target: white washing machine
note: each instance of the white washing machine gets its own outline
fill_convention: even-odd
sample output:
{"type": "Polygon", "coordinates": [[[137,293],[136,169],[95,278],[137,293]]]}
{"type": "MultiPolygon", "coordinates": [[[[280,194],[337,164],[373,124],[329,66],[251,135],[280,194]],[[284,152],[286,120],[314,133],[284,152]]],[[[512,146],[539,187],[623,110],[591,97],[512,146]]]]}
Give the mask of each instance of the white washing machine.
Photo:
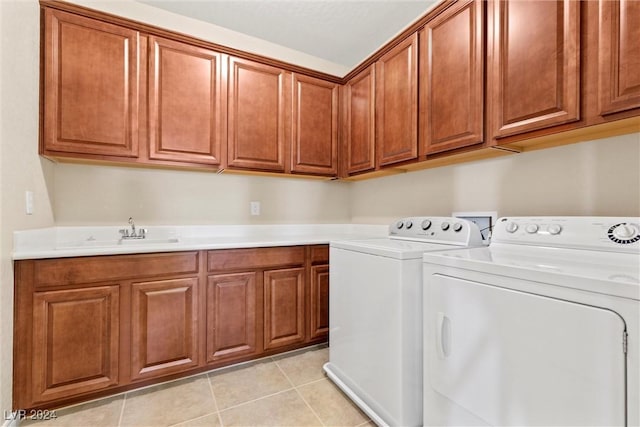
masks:
{"type": "Polygon", "coordinates": [[[638,426],[640,401],[640,218],[556,217],[513,217],[498,220],[490,247],[424,254],[424,425],[577,426],[638,426]]]}
{"type": "Polygon", "coordinates": [[[400,220],[390,225],[388,238],[347,241],[332,241],[330,245],[330,267],[329,362],[323,367],[330,378],[365,412],[379,425],[409,426],[422,424],[422,255],[426,252],[482,245],[482,238],[477,226],[471,222],[455,218],[427,217],[414,217],[400,220]]]}

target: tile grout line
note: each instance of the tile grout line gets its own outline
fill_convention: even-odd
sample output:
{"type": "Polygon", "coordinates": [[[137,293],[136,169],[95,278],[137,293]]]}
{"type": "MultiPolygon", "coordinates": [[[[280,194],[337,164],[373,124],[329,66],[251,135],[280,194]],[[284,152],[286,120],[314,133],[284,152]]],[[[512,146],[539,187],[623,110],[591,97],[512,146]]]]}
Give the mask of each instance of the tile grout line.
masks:
{"type": "Polygon", "coordinates": [[[221,427],[224,427],[221,416],[221,412],[219,407],[217,403],[217,399],[216,399],[214,390],[213,389],[212,379],[209,373],[206,374],[207,380],[214,402],[215,407],[217,412],[218,419],[221,427]]]}
{"type": "Polygon", "coordinates": [[[295,384],[293,382],[276,361],[274,361],[276,365],[278,368],[287,379],[293,386],[293,388],[302,400],[311,411],[318,420],[322,426],[326,426],[322,419],[320,417],[307,401],[302,395],[295,384]]]}
{"type": "Polygon", "coordinates": [[[250,400],[219,410],[219,413],[232,409],[234,409],[249,403],[253,403],[257,401],[278,395],[295,389],[296,388],[292,387],[267,395],[263,396],[250,400]]]}
{"type": "Polygon", "coordinates": [[[123,401],[122,406],[120,413],[118,424],[119,427],[121,427],[124,416],[124,412],[127,399],[127,393],[125,393],[123,397],[123,401]]]}

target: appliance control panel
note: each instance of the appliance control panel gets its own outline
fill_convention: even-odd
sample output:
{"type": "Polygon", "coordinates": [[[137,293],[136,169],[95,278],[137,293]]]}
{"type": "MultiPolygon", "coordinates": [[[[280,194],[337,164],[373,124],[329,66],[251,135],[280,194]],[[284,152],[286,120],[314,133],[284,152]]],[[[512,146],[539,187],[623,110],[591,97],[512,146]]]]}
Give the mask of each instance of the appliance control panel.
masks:
{"type": "Polygon", "coordinates": [[[619,252],[640,253],[640,218],[626,217],[505,217],[498,220],[493,232],[493,242],[543,246],[601,250],[619,252]]]}
{"type": "Polygon", "coordinates": [[[475,223],[463,219],[452,217],[409,217],[396,220],[389,225],[389,237],[393,239],[398,239],[436,243],[444,243],[463,246],[479,246],[483,244],[482,236],[478,227],[475,223]]]}

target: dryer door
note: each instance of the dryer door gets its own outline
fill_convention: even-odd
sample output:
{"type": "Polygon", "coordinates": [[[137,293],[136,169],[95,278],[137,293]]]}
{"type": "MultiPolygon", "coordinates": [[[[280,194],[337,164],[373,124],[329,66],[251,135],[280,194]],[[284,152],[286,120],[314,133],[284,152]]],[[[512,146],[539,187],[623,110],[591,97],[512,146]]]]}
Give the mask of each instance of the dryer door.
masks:
{"type": "MultiPolygon", "coordinates": [[[[623,350],[624,321],[617,313],[604,309],[435,274],[427,284],[425,319],[426,336],[425,349],[425,397],[429,391],[451,406],[446,410],[440,403],[438,424],[450,424],[471,419],[492,425],[625,425],[625,370],[626,356],[623,350]]],[[[429,423],[428,406],[425,406],[425,420],[429,423]]]]}

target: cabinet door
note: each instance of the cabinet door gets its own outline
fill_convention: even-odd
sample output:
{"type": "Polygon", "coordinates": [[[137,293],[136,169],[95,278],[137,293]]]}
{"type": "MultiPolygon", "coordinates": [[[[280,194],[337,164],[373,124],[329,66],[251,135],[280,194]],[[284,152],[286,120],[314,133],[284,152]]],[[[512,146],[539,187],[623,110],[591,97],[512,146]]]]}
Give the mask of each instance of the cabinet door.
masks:
{"type": "Polygon", "coordinates": [[[185,278],[179,279],[133,283],[131,301],[131,326],[132,332],[131,349],[132,353],[131,368],[131,376],[134,380],[169,374],[197,366],[198,362],[197,343],[197,320],[198,278],[185,278]]]}
{"type": "Polygon", "coordinates": [[[222,77],[223,55],[213,51],[181,43],[150,36],[149,79],[149,136],[150,140],[149,155],[151,159],[219,165],[221,161],[221,148],[224,141],[223,92],[222,77]]]}
{"type": "Polygon", "coordinates": [[[84,154],[136,157],[138,153],[138,40],[138,32],[121,27],[55,10],[44,9],[44,93],[43,148],[45,154],[50,151],[84,154]]]}
{"type": "Polygon", "coordinates": [[[285,149],[286,107],[290,98],[287,81],[289,76],[284,70],[250,61],[231,57],[229,64],[228,89],[228,164],[233,167],[273,171],[285,171],[285,149]]]}
{"type": "Polygon", "coordinates": [[[417,101],[418,95],[417,77],[418,69],[417,59],[418,35],[414,34],[380,58],[376,65],[376,148],[378,165],[382,166],[417,158],[418,140],[417,136],[418,126],[417,115],[418,105],[417,101]]]}
{"type": "Polygon", "coordinates": [[[207,325],[207,362],[248,355],[256,352],[256,272],[247,273],[221,274],[210,276],[208,280],[207,291],[206,319],[207,325]]]}
{"type": "Polygon", "coordinates": [[[579,2],[570,0],[552,1],[529,0],[525,1],[494,1],[489,4],[488,19],[489,36],[488,91],[493,137],[507,136],[578,120],[580,116],[580,49],[579,2]]]}
{"type": "Polygon", "coordinates": [[[329,331],[329,265],[318,265],[311,267],[310,302],[310,339],[322,338],[327,336],[329,331]]]}
{"type": "Polygon", "coordinates": [[[33,358],[32,391],[33,403],[63,398],[106,388],[118,384],[119,332],[119,287],[115,285],[80,289],[36,292],[33,299],[33,358]]]}
{"type": "Polygon", "coordinates": [[[431,21],[420,32],[420,103],[421,151],[423,155],[483,143],[483,92],[484,88],[483,17],[483,2],[478,0],[460,2],[446,10],[431,21]]]}
{"type": "Polygon", "coordinates": [[[344,94],[345,100],[345,116],[346,120],[344,134],[347,153],[347,174],[366,171],[375,168],[375,69],[373,65],[354,77],[345,84],[344,94]]]}
{"type": "Polygon", "coordinates": [[[600,111],[602,115],[640,107],[640,1],[615,1],[601,0],[599,4],[600,8],[599,37],[599,81],[600,111]]]}
{"type": "Polygon", "coordinates": [[[333,176],[337,173],[338,116],[338,85],[333,83],[301,75],[293,74],[293,84],[292,144],[292,156],[291,170],[295,172],[317,174],[333,176]]]}
{"type": "Polygon", "coordinates": [[[264,271],[264,349],[270,349],[304,341],[304,293],[303,268],[294,268],[290,269],[264,271]]]}

